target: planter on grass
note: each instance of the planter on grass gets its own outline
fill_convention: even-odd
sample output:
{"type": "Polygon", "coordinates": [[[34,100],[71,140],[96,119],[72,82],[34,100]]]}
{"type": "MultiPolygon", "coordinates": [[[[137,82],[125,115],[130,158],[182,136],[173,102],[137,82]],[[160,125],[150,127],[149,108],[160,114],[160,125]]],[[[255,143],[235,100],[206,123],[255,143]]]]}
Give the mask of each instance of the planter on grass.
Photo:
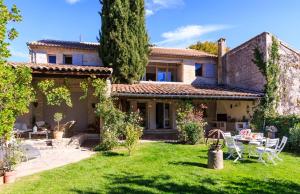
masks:
{"type": "Polygon", "coordinates": [[[223,138],[224,140],[224,134],[222,130],[218,129],[213,129],[215,130],[211,130],[207,137],[206,142],[207,143],[209,138],[213,139],[213,143],[211,144],[209,149],[208,152],[208,168],[213,169],[219,170],[224,168],[223,155],[223,153],[222,148],[224,147],[224,143],[222,144],[218,143],[220,142],[220,138],[223,138]]]}
{"type": "Polygon", "coordinates": [[[224,168],[223,157],[223,151],[220,149],[210,149],[208,152],[208,168],[213,169],[222,169],[224,168]]]}
{"type": "Polygon", "coordinates": [[[11,171],[9,172],[5,172],[4,175],[4,179],[3,179],[5,184],[14,183],[16,179],[16,172],[15,171],[11,171]]]}

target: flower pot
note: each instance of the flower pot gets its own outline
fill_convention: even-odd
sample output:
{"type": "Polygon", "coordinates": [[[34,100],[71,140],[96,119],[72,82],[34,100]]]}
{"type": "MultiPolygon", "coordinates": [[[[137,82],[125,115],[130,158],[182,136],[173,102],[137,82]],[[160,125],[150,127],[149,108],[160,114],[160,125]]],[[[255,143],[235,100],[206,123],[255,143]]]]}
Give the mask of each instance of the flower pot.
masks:
{"type": "Polygon", "coordinates": [[[63,138],[64,132],[60,131],[54,131],[53,133],[54,139],[61,140],[63,138]]]}
{"type": "Polygon", "coordinates": [[[213,169],[222,169],[224,168],[223,159],[223,151],[221,150],[216,150],[210,149],[208,152],[208,168],[213,169]]]}
{"type": "Polygon", "coordinates": [[[16,179],[16,172],[14,171],[10,171],[12,172],[5,172],[4,175],[4,183],[6,184],[10,183],[14,183],[16,179]]]}

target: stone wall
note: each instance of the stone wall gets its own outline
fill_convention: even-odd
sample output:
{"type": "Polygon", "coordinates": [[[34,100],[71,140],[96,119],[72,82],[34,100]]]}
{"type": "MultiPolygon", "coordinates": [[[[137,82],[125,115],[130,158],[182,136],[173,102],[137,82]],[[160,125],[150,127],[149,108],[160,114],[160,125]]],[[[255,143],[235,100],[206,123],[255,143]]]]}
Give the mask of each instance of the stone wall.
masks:
{"type": "Polygon", "coordinates": [[[265,78],[259,70],[257,66],[252,62],[253,58],[253,50],[258,46],[265,55],[267,52],[267,46],[266,42],[267,42],[268,33],[262,33],[228,52],[224,57],[224,65],[223,72],[225,80],[225,84],[229,86],[234,87],[251,90],[258,91],[262,91],[264,87],[265,82],[265,78]]]}
{"type": "MultiPolygon", "coordinates": [[[[253,58],[253,50],[257,46],[259,47],[261,52],[263,52],[266,60],[268,59],[268,50],[272,44],[272,34],[265,32],[253,38],[241,45],[228,52],[223,58],[225,70],[224,75],[226,80],[225,84],[229,86],[258,91],[263,91],[265,83],[265,78],[254,63],[252,62],[253,58]]],[[[278,111],[280,115],[295,114],[300,114],[300,54],[286,45],[286,44],[279,40],[280,44],[279,48],[280,58],[280,71],[279,92],[280,98],[278,106],[278,111]]]]}
{"type": "Polygon", "coordinates": [[[281,71],[280,80],[280,87],[279,91],[280,95],[280,99],[278,108],[278,112],[283,115],[290,114],[296,114],[300,115],[300,54],[298,53],[281,42],[280,47],[280,67],[281,71]]]}

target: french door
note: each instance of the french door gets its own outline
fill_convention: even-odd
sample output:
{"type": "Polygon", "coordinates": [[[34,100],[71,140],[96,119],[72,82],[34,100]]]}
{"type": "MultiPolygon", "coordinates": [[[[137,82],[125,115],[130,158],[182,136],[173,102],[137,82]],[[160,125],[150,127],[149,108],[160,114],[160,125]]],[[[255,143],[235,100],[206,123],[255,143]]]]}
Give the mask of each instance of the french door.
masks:
{"type": "Polygon", "coordinates": [[[166,103],[157,103],[156,106],[156,127],[159,129],[165,129],[170,128],[170,104],[166,103]]]}

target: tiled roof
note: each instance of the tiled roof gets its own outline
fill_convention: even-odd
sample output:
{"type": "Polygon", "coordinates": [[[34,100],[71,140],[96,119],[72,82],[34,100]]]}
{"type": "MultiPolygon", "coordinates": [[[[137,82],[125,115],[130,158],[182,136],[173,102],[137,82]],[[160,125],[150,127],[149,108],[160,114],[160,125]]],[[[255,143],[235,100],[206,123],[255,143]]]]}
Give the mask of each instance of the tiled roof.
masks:
{"type": "MultiPolygon", "coordinates": [[[[26,44],[31,47],[37,46],[56,47],[74,49],[93,50],[97,50],[99,46],[99,43],[93,42],[80,42],[70,41],[50,40],[41,40],[37,41],[34,41],[26,44]]],[[[210,54],[192,49],[184,49],[168,48],[156,47],[152,47],[151,50],[151,56],[175,57],[217,57],[214,55],[210,54]]]]}
{"type": "Polygon", "coordinates": [[[82,42],[70,41],[52,40],[41,40],[37,41],[34,41],[26,44],[29,46],[39,46],[56,47],[60,47],[74,49],[94,50],[97,50],[99,45],[99,43],[93,42],[82,42]]]}
{"type": "Polygon", "coordinates": [[[47,72],[49,73],[54,72],[67,73],[65,74],[72,73],[78,73],[78,74],[82,73],[95,74],[95,75],[100,74],[110,75],[112,73],[112,69],[110,68],[95,66],[86,66],[72,65],[52,64],[45,64],[29,63],[25,63],[17,62],[19,63],[11,62],[9,64],[15,67],[24,65],[31,68],[33,71],[33,73],[40,73],[47,72]]]}
{"type": "Polygon", "coordinates": [[[194,86],[185,84],[177,83],[172,84],[160,83],[141,83],[139,84],[134,84],[130,85],[124,84],[112,84],[112,93],[114,96],[135,97],[154,97],[177,98],[207,98],[230,99],[236,99],[234,98],[243,99],[255,99],[260,98],[264,94],[251,91],[247,91],[239,89],[232,89],[223,87],[215,86],[194,86]]]}
{"type": "Polygon", "coordinates": [[[153,47],[151,49],[151,55],[154,56],[168,56],[175,57],[173,56],[182,57],[186,56],[189,57],[218,57],[215,55],[209,54],[205,52],[200,51],[192,49],[185,49],[171,48],[153,47]]]}

